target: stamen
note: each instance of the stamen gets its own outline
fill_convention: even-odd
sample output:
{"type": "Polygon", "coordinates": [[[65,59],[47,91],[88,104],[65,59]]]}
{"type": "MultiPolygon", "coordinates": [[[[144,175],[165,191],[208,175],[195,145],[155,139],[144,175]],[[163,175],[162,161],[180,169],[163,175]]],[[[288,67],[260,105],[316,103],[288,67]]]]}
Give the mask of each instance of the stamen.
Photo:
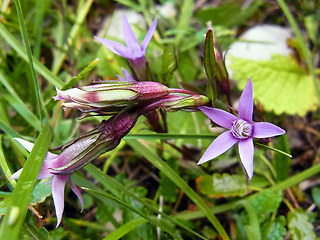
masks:
{"type": "Polygon", "coordinates": [[[252,133],[252,125],[244,120],[243,119],[239,119],[235,121],[234,120],[231,130],[231,134],[232,132],[233,136],[239,139],[244,139],[250,137],[252,133]]]}

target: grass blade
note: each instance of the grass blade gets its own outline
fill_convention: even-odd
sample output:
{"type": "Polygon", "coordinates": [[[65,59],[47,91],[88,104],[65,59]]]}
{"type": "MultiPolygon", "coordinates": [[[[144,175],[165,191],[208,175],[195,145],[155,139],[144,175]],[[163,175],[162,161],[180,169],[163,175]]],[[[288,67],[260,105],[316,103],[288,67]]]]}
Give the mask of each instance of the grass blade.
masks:
{"type": "Polygon", "coordinates": [[[229,239],[229,238],[224,229],[219,222],[210,209],[196,192],[194,192],[192,188],[171,168],[157,155],[144,145],[137,140],[126,140],[127,143],[138,153],[143,156],[168,177],[172,181],[185,192],[186,195],[202,210],[215,228],[220,235],[222,239],[229,239]]]}
{"type": "Polygon", "coordinates": [[[102,240],[116,240],[120,239],[128,233],[141,225],[142,225],[148,222],[146,219],[142,218],[138,218],[138,219],[131,220],[131,221],[126,223],[111,233],[106,237],[102,240]]]}
{"type": "MultiPolygon", "coordinates": [[[[24,48],[6,28],[4,24],[0,21],[0,34],[3,39],[18,53],[18,55],[26,61],[28,61],[28,56],[24,48]]],[[[33,59],[34,67],[36,71],[55,86],[59,88],[63,88],[64,82],[59,78],[55,75],[38,60],[34,58],[33,59]]]]}
{"type": "Polygon", "coordinates": [[[35,98],[36,108],[38,112],[40,119],[41,122],[47,116],[47,112],[42,98],[41,95],[40,90],[35,71],[32,57],[32,53],[28,37],[27,30],[25,24],[21,6],[20,1],[21,0],[16,0],[14,1],[16,8],[17,14],[19,22],[21,33],[25,47],[27,53],[28,59],[31,75],[31,85],[33,89],[34,90],[30,92],[30,94],[33,98],[33,93],[35,94],[35,98]]]}

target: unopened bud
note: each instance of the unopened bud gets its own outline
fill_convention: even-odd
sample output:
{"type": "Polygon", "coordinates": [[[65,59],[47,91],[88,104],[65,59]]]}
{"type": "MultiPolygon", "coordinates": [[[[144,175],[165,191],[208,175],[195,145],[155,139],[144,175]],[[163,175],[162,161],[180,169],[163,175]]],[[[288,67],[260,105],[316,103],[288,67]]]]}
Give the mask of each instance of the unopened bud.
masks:
{"type": "Polygon", "coordinates": [[[120,110],[130,104],[145,100],[156,99],[169,94],[168,88],[166,86],[156,82],[124,82],[117,83],[111,82],[113,83],[101,83],[79,88],[74,88],[63,91],[57,89],[57,95],[53,99],[60,100],[64,100],[63,107],[69,107],[76,108],[81,111],[86,112],[98,111],[103,108],[105,112],[113,112],[120,109],[120,110]]]}
{"type": "Polygon", "coordinates": [[[185,97],[180,96],[176,96],[171,98],[168,98],[168,101],[163,103],[162,105],[166,110],[171,111],[176,111],[180,110],[187,111],[197,111],[198,107],[207,105],[210,101],[208,97],[201,95],[193,95],[185,97]]]}

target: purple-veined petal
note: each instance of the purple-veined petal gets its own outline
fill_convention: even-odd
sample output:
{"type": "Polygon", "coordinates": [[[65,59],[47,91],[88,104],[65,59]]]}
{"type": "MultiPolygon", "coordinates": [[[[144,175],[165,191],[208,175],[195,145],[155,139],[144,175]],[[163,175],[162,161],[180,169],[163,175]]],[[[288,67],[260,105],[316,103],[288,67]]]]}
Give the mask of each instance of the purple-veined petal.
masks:
{"type": "Polygon", "coordinates": [[[140,46],[136,37],[133,32],[131,27],[125,15],[123,15],[123,31],[124,39],[126,43],[129,48],[140,49],[140,46]]]}
{"type": "Polygon", "coordinates": [[[65,176],[61,176],[55,175],[52,182],[52,195],[54,203],[57,220],[57,223],[56,227],[58,227],[59,226],[61,222],[62,216],[64,209],[64,191],[65,185],[67,181],[70,177],[70,175],[65,176]]]}
{"type": "Polygon", "coordinates": [[[43,163],[38,175],[37,179],[43,179],[48,178],[53,176],[53,175],[50,171],[50,170],[54,164],[56,162],[52,161],[46,161],[46,159],[43,163]]]}
{"type": "Polygon", "coordinates": [[[253,139],[251,138],[247,138],[247,139],[239,141],[239,153],[243,169],[249,181],[251,179],[253,175],[253,164],[254,150],[253,139]]]}
{"type": "Polygon", "coordinates": [[[239,119],[234,115],[225,111],[216,108],[204,107],[199,107],[200,110],[214,122],[219,125],[225,128],[229,129],[232,127],[232,123],[237,120],[239,119]]]}
{"type": "Polygon", "coordinates": [[[125,46],[117,42],[106,39],[100,38],[96,36],[95,35],[95,39],[99,41],[101,43],[111,51],[116,54],[119,55],[120,55],[115,48],[115,47],[120,48],[126,48],[125,46]]]}
{"type": "Polygon", "coordinates": [[[148,31],[142,43],[141,48],[141,49],[144,53],[149,43],[152,38],[157,25],[157,18],[155,18],[152,24],[148,30],[148,31]]]}
{"type": "MultiPolygon", "coordinates": [[[[33,148],[34,145],[35,144],[28,141],[24,140],[20,138],[12,138],[20,144],[29,152],[31,152],[33,148]]],[[[57,155],[49,152],[48,151],[45,157],[46,158],[44,159],[49,161],[54,159],[58,156],[57,155]]]]}
{"type": "Polygon", "coordinates": [[[249,78],[247,83],[244,89],[240,98],[238,110],[240,118],[250,122],[252,122],[253,108],[253,95],[252,82],[250,78],[249,78]]]}
{"type": "Polygon", "coordinates": [[[11,179],[18,179],[21,173],[23,168],[20,169],[11,175],[11,179]]]}
{"type": "Polygon", "coordinates": [[[208,148],[201,158],[199,162],[197,163],[198,165],[206,162],[220,155],[226,151],[230,148],[237,142],[239,141],[238,139],[234,138],[231,132],[230,131],[226,131],[217,137],[208,148]]]}
{"type": "Polygon", "coordinates": [[[266,138],[275,136],[285,134],[285,130],[271,123],[267,122],[258,122],[253,124],[253,135],[251,135],[255,138],[266,138]]]}
{"type": "Polygon", "coordinates": [[[82,195],[79,188],[71,181],[71,180],[70,178],[69,183],[71,189],[75,194],[78,198],[80,202],[82,207],[81,212],[82,212],[84,208],[84,204],[82,195]]]}

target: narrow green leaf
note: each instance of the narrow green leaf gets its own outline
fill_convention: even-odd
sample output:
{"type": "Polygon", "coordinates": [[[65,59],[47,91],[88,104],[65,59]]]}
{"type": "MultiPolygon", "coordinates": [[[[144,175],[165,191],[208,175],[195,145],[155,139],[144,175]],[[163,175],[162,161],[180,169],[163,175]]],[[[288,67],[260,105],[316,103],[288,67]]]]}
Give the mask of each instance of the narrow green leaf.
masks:
{"type": "Polygon", "coordinates": [[[197,193],[193,191],[193,189],[171,168],[160,158],[148,148],[140,142],[136,140],[125,140],[129,145],[134,148],[135,151],[143,156],[148,160],[168,177],[179,187],[183,190],[188,197],[202,210],[220,235],[222,239],[230,239],[223,228],[220,223],[214,215],[209,208],[197,193]]]}
{"type": "Polygon", "coordinates": [[[52,136],[52,130],[51,125],[47,122],[45,122],[44,126],[38,137],[18,180],[15,188],[10,198],[10,202],[0,228],[0,239],[7,240],[13,240],[18,239],[20,231],[26,215],[28,208],[28,202],[30,198],[32,192],[39,172],[43,161],[48,149],[52,136]]]}
{"type": "Polygon", "coordinates": [[[11,185],[12,186],[14,187],[16,183],[15,180],[13,180],[10,178],[12,174],[12,173],[7,163],[2,146],[2,139],[3,135],[0,135],[0,164],[2,171],[3,172],[6,179],[11,185]]]}
{"type": "MultiPolygon", "coordinates": [[[[5,25],[1,22],[0,23],[0,34],[3,39],[18,53],[18,55],[26,61],[28,61],[28,56],[24,48],[23,47],[10,32],[6,29],[5,25]]],[[[41,75],[55,86],[59,88],[63,88],[64,82],[59,78],[55,75],[38,60],[34,58],[33,57],[34,66],[35,70],[41,75]]]]}
{"type": "MultiPolygon", "coordinates": [[[[159,133],[154,133],[150,134],[129,134],[123,138],[126,139],[159,139],[163,140],[170,139],[213,139],[217,137],[219,135],[209,134],[177,134],[159,133]]],[[[278,149],[265,145],[260,143],[254,142],[254,144],[261,147],[269,150],[274,151],[285,156],[292,158],[292,155],[289,154],[278,149]]]]}
{"type": "Polygon", "coordinates": [[[85,190],[90,193],[97,194],[106,198],[112,200],[121,205],[127,208],[136,213],[145,219],[149,222],[159,227],[164,231],[165,231],[177,239],[183,239],[177,235],[176,234],[176,233],[172,231],[171,227],[166,224],[163,220],[155,219],[154,217],[150,217],[131,206],[119,199],[110,194],[107,193],[99,190],[95,190],[87,188],[82,188],[85,190]]]}
{"type": "Polygon", "coordinates": [[[195,232],[178,221],[162,212],[161,212],[154,206],[148,202],[141,198],[118,182],[113,178],[109,176],[104,173],[99,169],[93,165],[92,164],[88,164],[85,168],[85,170],[89,173],[102,184],[104,185],[104,187],[117,196],[121,193],[121,194],[125,194],[130,197],[141,203],[152,212],[159,214],[165,219],[171,221],[178,226],[179,226],[190,233],[196,236],[200,239],[205,239],[204,237],[199,234],[195,232]]]}
{"type": "MultiPolygon", "coordinates": [[[[291,162],[291,158],[282,154],[275,152],[273,164],[276,171],[277,177],[277,181],[282,181],[286,179],[287,179],[289,173],[291,162]]],[[[288,138],[286,135],[282,135],[282,136],[277,137],[277,142],[275,146],[275,148],[276,148],[285,152],[290,152],[290,148],[288,138]]]]}
{"type": "Polygon", "coordinates": [[[27,108],[26,107],[20,99],[16,99],[14,96],[10,95],[4,95],[4,98],[28,123],[37,130],[40,131],[41,129],[41,123],[37,117],[27,108]]]}
{"type": "Polygon", "coordinates": [[[175,40],[176,45],[179,45],[181,42],[186,32],[189,28],[191,19],[193,14],[194,5],[194,1],[192,0],[184,0],[182,3],[181,10],[179,18],[178,26],[177,24],[178,33],[175,40]]]}
{"type": "Polygon", "coordinates": [[[35,95],[36,111],[38,111],[38,113],[41,123],[48,114],[45,107],[44,102],[42,98],[40,89],[36,75],[34,67],[33,58],[27,31],[20,2],[20,0],[14,0],[15,5],[19,22],[21,33],[25,47],[27,53],[29,66],[31,74],[31,85],[33,89],[28,93],[33,96],[33,92],[35,95]]]}
{"type": "Polygon", "coordinates": [[[72,77],[63,87],[61,90],[65,90],[72,87],[77,84],[80,80],[86,77],[93,69],[97,64],[99,60],[98,58],[93,61],[81,72],[76,76],[72,77]]]}
{"type": "Polygon", "coordinates": [[[132,220],[129,222],[128,222],[115,230],[102,240],[116,240],[120,239],[124,236],[129,232],[133,230],[139,226],[144,224],[148,222],[145,218],[139,218],[132,220]]]}
{"type": "Polygon", "coordinates": [[[206,35],[204,49],[204,65],[207,77],[208,77],[209,83],[210,88],[212,96],[212,104],[214,107],[215,100],[216,102],[217,92],[215,84],[215,77],[217,73],[215,56],[214,45],[214,38],[212,29],[208,30],[206,35]]]}
{"type": "Polygon", "coordinates": [[[36,59],[39,59],[40,57],[41,50],[41,46],[43,31],[43,21],[45,13],[49,6],[51,1],[49,0],[36,0],[36,7],[37,11],[35,13],[35,24],[33,30],[35,36],[34,43],[34,50],[33,54],[36,59]]]}
{"type": "MultiPolygon", "coordinates": [[[[66,50],[62,52],[57,52],[60,53],[55,56],[57,56],[54,60],[52,71],[54,74],[58,74],[59,71],[65,58],[67,53],[68,45],[72,46],[76,36],[79,33],[81,25],[82,25],[90,9],[93,2],[93,0],[87,0],[84,4],[79,4],[78,7],[77,16],[74,24],[71,29],[71,30],[67,39],[68,43],[65,43],[62,49],[66,50]]],[[[61,89],[63,87],[61,86],[56,86],[61,89]]],[[[79,2],[83,3],[83,1],[79,2]]]]}

